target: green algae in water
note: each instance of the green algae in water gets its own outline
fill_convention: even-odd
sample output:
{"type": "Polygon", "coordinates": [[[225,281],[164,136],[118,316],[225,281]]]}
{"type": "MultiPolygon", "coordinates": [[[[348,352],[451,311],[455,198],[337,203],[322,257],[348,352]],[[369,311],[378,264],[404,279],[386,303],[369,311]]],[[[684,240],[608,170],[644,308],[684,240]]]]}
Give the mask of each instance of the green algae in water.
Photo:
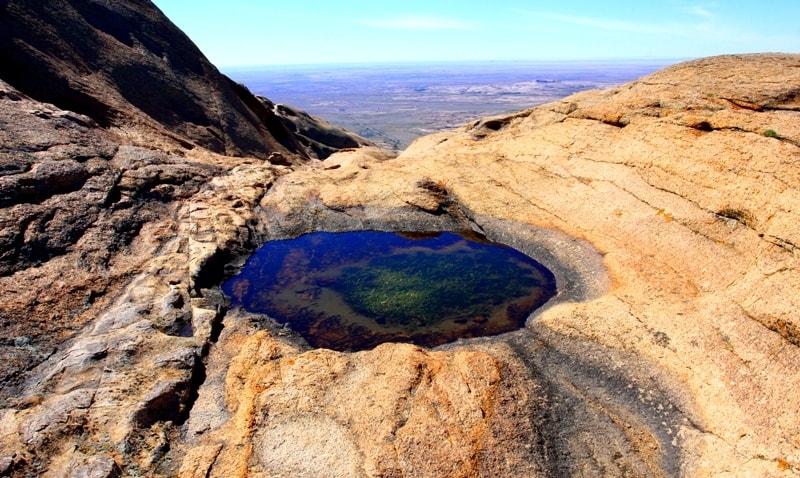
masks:
{"type": "Polygon", "coordinates": [[[332,286],[354,310],[365,315],[375,317],[379,323],[407,327],[418,327],[430,326],[444,317],[465,317],[488,316],[495,305],[501,303],[510,297],[525,297],[531,289],[542,286],[540,279],[530,270],[486,250],[478,250],[471,253],[439,251],[394,254],[373,259],[364,266],[346,268],[332,286]]]}
{"type": "Polygon", "coordinates": [[[410,342],[426,346],[435,346],[464,337],[495,335],[522,327],[530,313],[554,295],[556,290],[552,273],[531,258],[511,248],[475,237],[449,233],[405,234],[367,231],[344,233],[314,233],[290,240],[269,242],[254,253],[240,274],[223,284],[223,290],[235,303],[252,312],[267,314],[303,335],[312,346],[343,350],[363,350],[388,341],[410,342]]]}

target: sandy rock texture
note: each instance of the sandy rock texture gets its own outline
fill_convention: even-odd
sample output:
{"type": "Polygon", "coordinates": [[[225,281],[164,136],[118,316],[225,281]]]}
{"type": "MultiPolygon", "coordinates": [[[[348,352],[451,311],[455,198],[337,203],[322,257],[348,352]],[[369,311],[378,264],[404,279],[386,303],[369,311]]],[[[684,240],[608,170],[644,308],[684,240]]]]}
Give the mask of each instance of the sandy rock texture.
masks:
{"type": "MultiPolygon", "coordinates": [[[[184,477],[287,476],[795,476],[800,474],[800,351],[798,347],[798,199],[800,147],[800,55],[722,56],[681,64],[611,90],[586,92],[517,114],[482,120],[457,130],[422,138],[397,158],[377,148],[352,149],[301,166],[306,154],[276,147],[271,161],[227,156],[162,138],[146,147],[91,117],[36,100],[8,83],[0,83],[0,325],[3,331],[0,424],[0,476],[180,476],[184,477]],[[260,243],[309,231],[361,229],[472,229],[539,257],[556,272],[560,294],[516,333],[452,343],[431,351],[408,344],[386,344],[354,354],[310,348],[290,330],[266,317],[231,309],[218,287],[260,243]]],[[[130,127],[144,137],[159,138],[157,129],[130,127]]]]}
{"type": "MultiPolygon", "coordinates": [[[[566,378],[578,393],[628,433],[625,439],[641,458],[651,443],[656,465],[637,474],[700,476],[782,476],[798,474],[800,432],[798,356],[798,185],[797,166],[800,159],[800,58],[795,55],[722,56],[680,64],[612,90],[587,92],[513,115],[482,120],[462,129],[419,139],[396,160],[377,162],[349,152],[327,160],[328,167],[288,174],[261,202],[265,209],[304,224],[310,220],[308,210],[326,208],[356,216],[370,215],[363,206],[394,208],[410,207],[437,213],[457,206],[473,227],[500,236],[487,218],[498,218],[564,232],[600,250],[611,284],[607,292],[585,303],[561,303],[541,313],[520,336],[516,357],[535,371],[543,353],[530,345],[545,336],[576,354],[561,361],[578,360],[593,346],[604,347],[595,356],[601,368],[650,367],[668,377],[660,389],[672,392],[683,419],[648,422],[648,411],[636,411],[631,402],[646,401],[653,388],[634,386],[640,395],[625,400],[609,379],[591,388],[576,379],[588,365],[571,365],[566,378]],[[602,408],[607,393],[613,394],[623,405],[602,408]],[[669,443],[680,447],[673,463],[669,443]]],[[[602,441],[593,450],[567,456],[549,472],[601,476],[630,474],[610,467],[596,455],[602,441]]],[[[562,437],[559,446],[571,448],[576,436],[562,437]]]]}

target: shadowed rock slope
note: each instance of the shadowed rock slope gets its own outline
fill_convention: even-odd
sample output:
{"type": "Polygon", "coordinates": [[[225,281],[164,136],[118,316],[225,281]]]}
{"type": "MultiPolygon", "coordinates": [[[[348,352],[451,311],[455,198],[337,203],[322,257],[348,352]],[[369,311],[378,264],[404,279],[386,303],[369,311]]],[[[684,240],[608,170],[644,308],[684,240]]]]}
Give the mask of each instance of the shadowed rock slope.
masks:
{"type": "Polygon", "coordinates": [[[151,2],[142,0],[120,2],[75,0],[36,2],[10,0],[0,2],[0,77],[28,96],[89,117],[103,127],[114,127],[138,144],[151,144],[153,132],[157,134],[160,142],[186,148],[196,145],[220,154],[266,158],[272,153],[294,153],[309,157],[320,157],[317,151],[299,142],[297,136],[288,130],[272,110],[264,107],[247,89],[224,76],[208,61],[186,35],[174,26],[151,2]]]}

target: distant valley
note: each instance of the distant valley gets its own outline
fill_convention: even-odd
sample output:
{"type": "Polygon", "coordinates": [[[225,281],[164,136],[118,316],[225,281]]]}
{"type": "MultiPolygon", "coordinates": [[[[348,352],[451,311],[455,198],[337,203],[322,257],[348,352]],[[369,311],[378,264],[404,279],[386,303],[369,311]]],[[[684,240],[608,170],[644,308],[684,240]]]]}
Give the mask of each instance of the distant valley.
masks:
{"type": "Polygon", "coordinates": [[[265,96],[277,103],[294,106],[350,130],[383,146],[395,150],[403,150],[415,139],[423,135],[459,126],[482,117],[522,110],[585,90],[604,88],[634,80],[672,63],[666,60],[622,61],[601,63],[569,62],[535,63],[511,62],[434,64],[335,65],[232,68],[224,72],[236,81],[244,84],[255,94],[265,96]]]}

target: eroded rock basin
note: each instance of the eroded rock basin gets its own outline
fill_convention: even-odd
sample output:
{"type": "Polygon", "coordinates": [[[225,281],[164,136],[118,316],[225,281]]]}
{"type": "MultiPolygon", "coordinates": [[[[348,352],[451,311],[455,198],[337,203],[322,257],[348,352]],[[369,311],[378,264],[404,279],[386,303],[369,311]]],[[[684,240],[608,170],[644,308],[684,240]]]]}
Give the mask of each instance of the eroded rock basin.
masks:
{"type": "MultiPolygon", "coordinates": [[[[325,329],[330,333],[300,339],[276,320],[279,310],[250,311],[235,306],[225,315],[223,329],[208,357],[205,379],[187,422],[181,428],[184,440],[172,460],[181,463],[180,476],[229,476],[245,466],[251,475],[336,476],[571,476],[584,469],[587,455],[600,464],[583,476],[675,476],[680,465],[680,441],[673,430],[692,428],[679,392],[646,361],[554,333],[538,319],[548,310],[595,299],[609,288],[601,254],[585,242],[558,232],[463,211],[436,216],[408,209],[357,208],[340,210],[303,208],[297,215],[283,217],[271,210],[265,257],[254,254],[246,265],[244,255],[230,263],[228,271],[253,269],[273,281],[259,292],[250,277],[235,277],[222,286],[235,304],[268,298],[301,320],[288,326],[294,331],[325,329]],[[332,320],[301,322],[332,303],[314,300],[335,293],[341,307],[347,292],[330,287],[345,276],[374,276],[387,258],[376,253],[398,248],[401,266],[388,271],[389,278],[408,277],[409,256],[426,249],[431,248],[426,261],[434,263],[446,252],[469,255],[487,245],[500,248],[530,274],[543,274],[535,280],[559,286],[538,298],[545,304],[523,314],[515,330],[425,348],[381,337],[368,327],[330,327],[332,320]],[[374,232],[395,230],[396,222],[415,227],[402,233],[374,232]],[[331,238],[346,238],[344,250],[333,250],[331,238]],[[481,239],[473,244],[454,232],[468,230],[467,237],[481,239]],[[366,236],[357,241],[344,232],[355,231],[366,236]],[[363,342],[357,346],[346,342],[350,335],[363,342]],[[283,292],[272,293],[274,285],[285,285],[283,292]],[[245,443],[244,451],[228,443],[245,443]],[[376,236],[391,238],[377,244],[376,236]],[[431,236],[426,230],[445,231],[431,236]],[[540,263],[531,267],[531,256],[540,263]]],[[[479,326],[470,312],[450,314],[446,325],[479,326]]],[[[400,318],[372,320],[372,328],[404,329],[401,313],[400,318]]],[[[407,301],[404,312],[415,308],[414,301],[407,301]]],[[[507,313],[511,298],[500,306],[507,313]]],[[[381,289],[372,282],[364,290],[381,289]]]]}
{"type": "Polygon", "coordinates": [[[797,476],[800,469],[800,387],[797,310],[800,285],[798,240],[798,55],[722,56],[674,66],[646,79],[603,92],[588,92],[542,107],[422,138],[397,158],[364,149],[343,152],[308,168],[271,166],[251,158],[217,157],[196,147],[181,153],[139,128],[104,132],[88,118],[28,99],[0,84],[6,136],[4,188],[14,205],[4,209],[7,275],[2,276],[5,368],[0,405],[0,476],[53,476],[453,476],[797,476]],[[427,348],[395,342],[352,353],[312,348],[263,315],[228,309],[217,284],[238,269],[258,244],[322,230],[455,230],[469,228],[539,259],[555,276],[559,292],[517,331],[427,348]],[[32,202],[28,187],[47,193],[32,202]],[[53,177],[67,182],[53,190],[53,177]]]}
{"type": "Polygon", "coordinates": [[[529,315],[556,294],[555,276],[538,262],[513,248],[492,242],[473,232],[452,233],[448,232],[398,233],[374,231],[354,231],[339,233],[316,232],[293,239],[269,242],[257,250],[240,273],[223,284],[223,291],[248,311],[267,314],[299,333],[313,346],[343,351],[364,350],[385,342],[406,342],[432,347],[458,339],[499,334],[523,327],[529,315]]]}

